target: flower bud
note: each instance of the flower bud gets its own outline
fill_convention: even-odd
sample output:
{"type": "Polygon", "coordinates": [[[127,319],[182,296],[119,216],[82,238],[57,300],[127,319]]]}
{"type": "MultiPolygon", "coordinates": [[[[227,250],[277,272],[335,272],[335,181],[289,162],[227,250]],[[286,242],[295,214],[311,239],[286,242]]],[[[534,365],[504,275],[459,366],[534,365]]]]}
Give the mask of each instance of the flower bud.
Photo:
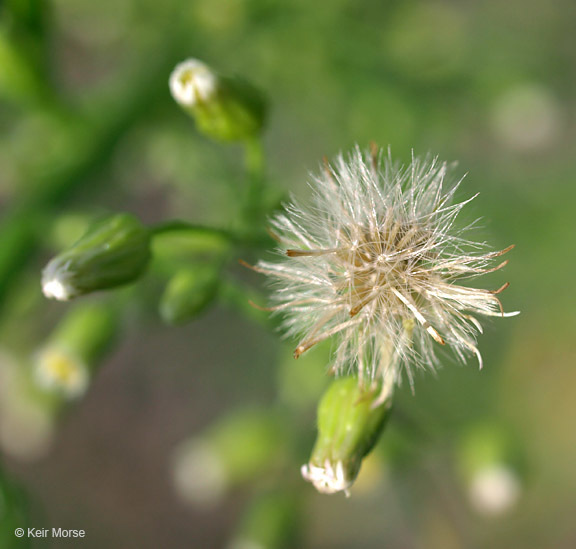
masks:
{"type": "Polygon", "coordinates": [[[192,319],[202,313],[215,297],[218,289],[219,280],[217,270],[209,266],[198,266],[196,269],[189,268],[178,271],[170,280],[162,297],[160,305],[160,312],[164,321],[169,324],[182,324],[192,319]]]}
{"type": "Polygon", "coordinates": [[[113,341],[117,326],[116,316],[110,308],[104,305],[91,303],[76,307],[63,319],[35,357],[34,366],[34,373],[37,383],[43,388],[68,398],[76,398],[82,395],[88,386],[92,372],[104,355],[113,341]]]}
{"type": "Polygon", "coordinates": [[[358,474],[363,459],[372,449],[381,434],[390,410],[390,400],[380,403],[380,390],[361,388],[356,377],[345,377],[334,380],[323,396],[318,407],[318,435],[309,463],[303,466],[301,471],[304,478],[313,484],[319,492],[329,494],[344,491],[347,495],[358,474]]]}
{"type": "Polygon", "coordinates": [[[71,248],[52,259],[44,269],[42,277],[42,287],[46,297],[64,301],[98,290],[109,289],[137,280],[143,273],[150,259],[150,232],[135,216],[123,213],[110,216],[93,224],[87,231],[71,248]]]}
{"type": "Polygon", "coordinates": [[[213,139],[221,141],[241,141],[255,136],[261,131],[265,120],[266,108],[264,99],[259,91],[247,82],[239,78],[219,76],[207,65],[197,59],[189,59],[176,66],[170,77],[169,85],[173,98],[194,118],[200,132],[213,139]]]}

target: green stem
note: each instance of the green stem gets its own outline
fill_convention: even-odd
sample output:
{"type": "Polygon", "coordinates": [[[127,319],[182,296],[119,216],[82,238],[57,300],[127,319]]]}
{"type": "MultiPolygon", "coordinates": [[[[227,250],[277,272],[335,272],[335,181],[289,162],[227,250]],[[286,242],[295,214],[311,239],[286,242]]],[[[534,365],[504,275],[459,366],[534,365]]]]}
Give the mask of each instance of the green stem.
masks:
{"type": "Polygon", "coordinates": [[[247,175],[247,184],[243,202],[242,221],[242,227],[243,231],[249,234],[254,232],[251,228],[260,221],[262,213],[262,203],[264,187],[264,169],[265,167],[263,146],[260,136],[255,136],[245,141],[244,145],[245,167],[247,175]]]}
{"type": "Polygon", "coordinates": [[[184,232],[197,235],[216,236],[233,243],[237,242],[239,239],[237,235],[231,231],[225,229],[190,223],[179,220],[172,220],[151,227],[152,235],[155,236],[162,234],[177,232],[184,232]]]}
{"type": "Polygon", "coordinates": [[[264,302],[264,298],[253,289],[242,286],[236,281],[229,278],[226,278],[221,281],[219,289],[219,297],[221,302],[230,308],[235,310],[246,318],[250,319],[264,327],[269,328],[273,328],[275,324],[274,320],[270,318],[270,313],[255,306],[255,305],[264,302]]]}
{"type": "Polygon", "coordinates": [[[254,247],[263,248],[269,248],[271,243],[271,239],[265,232],[258,230],[245,234],[231,230],[191,223],[179,220],[171,220],[151,227],[152,235],[155,236],[168,233],[181,232],[199,236],[215,236],[231,244],[250,248],[254,247]]]}
{"type": "Polygon", "coordinates": [[[105,123],[92,126],[92,134],[83,153],[73,158],[65,165],[55,166],[53,171],[46,170],[35,178],[30,184],[27,190],[0,223],[0,233],[2,240],[0,251],[0,311],[5,305],[13,284],[18,279],[20,272],[35,255],[42,238],[44,221],[54,210],[65,203],[88,179],[101,171],[113,155],[119,142],[127,132],[157,100],[159,95],[165,93],[163,76],[167,71],[167,60],[163,60],[165,64],[148,71],[126,94],[123,100],[119,101],[115,108],[108,106],[102,109],[107,114],[105,123]]]}

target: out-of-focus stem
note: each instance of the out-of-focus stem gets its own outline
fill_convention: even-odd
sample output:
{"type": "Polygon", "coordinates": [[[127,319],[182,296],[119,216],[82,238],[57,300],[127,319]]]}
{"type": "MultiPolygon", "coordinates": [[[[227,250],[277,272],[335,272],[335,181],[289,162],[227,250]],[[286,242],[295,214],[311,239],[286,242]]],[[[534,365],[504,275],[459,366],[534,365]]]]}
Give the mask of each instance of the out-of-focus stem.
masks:
{"type": "Polygon", "coordinates": [[[191,235],[204,236],[215,236],[231,244],[249,247],[260,247],[265,248],[270,245],[270,237],[258,227],[256,231],[253,231],[249,234],[241,234],[232,230],[216,227],[212,227],[200,224],[191,223],[180,220],[170,220],[151,227],[153,236],[179,232],[191,235]]]}
{"type": "Polygon", "coordinates": [[[220,237],[224,240],[231,242],[235,242],[240,239],[236,234],[231,231],[225,229],[190,223],[179,220],[171,220],[152,227],[151,229],[154,236],[174,232],[184,232],[201,236],[215,236],[220,237]]]}
{"type": "Polygon", "coordinates": [[[221,281],[219,292],[219,297],[222,303],[237,311],[244,316],[252,320],[265,327],[270,328],[274,326],[274,321],[271,320],[269,312],[257,307],[256,304],[263,301],[263,297],[252,289],[243,286],[238,282],[227,278],[221,281]]]}
{"type": "Polygon", "coordinates": [[[104,169],[121,139],[164,90],[165,83],[162,77],[167,71],[166,66],[161,65],[147,74],[131,87],[126,96],[115,107],[102,108],[106,115],[104,123],[92,126],[92,138],[87,139],[83,154],[72,155],[69,163],[63,166],[55,166],[53,171],[41,175],[27,187],[31,190],[22,196],[0,223],[0,237],[2,241],[0,248],[0,314],[13,284],[18,278],[21,271],[37,251],[42,233],[43,221],[56,208],[64,204],[87,179],[104,169]]]}
{"type": "Polygon", "coordinates": [[[50,45],[52,21],[50,4],[45,0],[6,0],[0,11],[0,55],[3,59],[3,79],[15,79],[19,84],[16,89],[5,90],[4,97],[19,105],[52,112],[66,114],[69,110],[60,97],[55,81],[56,71],[51,62],[50,45]]]}
{"type": "Polygon", "coordinates": [[[262,140],[260,136],[255,136],[244,141],[245,170],[246,168],[247,180],[246,189],[243,201],[242,222],[242,231],[249,234],[254,232],[253,228],[258,226],[263,213],[262,203],[264,187],[264,171],[265,167],[262,140]]]}

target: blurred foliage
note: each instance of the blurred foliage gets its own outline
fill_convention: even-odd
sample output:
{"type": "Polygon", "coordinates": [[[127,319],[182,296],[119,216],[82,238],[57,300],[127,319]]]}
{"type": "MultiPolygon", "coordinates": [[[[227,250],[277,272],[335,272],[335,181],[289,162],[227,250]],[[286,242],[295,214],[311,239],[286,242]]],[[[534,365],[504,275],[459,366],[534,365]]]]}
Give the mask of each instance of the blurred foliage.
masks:
{"type": "MultiPolygon", "coordinates": [[[[327,548],[573,547],[576,543],[573,511],[576,507],[576,445],[574,441],[576,362],[573,274],[576,269],[574,250],[576,42],[576,4],[570,0],[487,2],[377,0],[279,3],[268,0],[135,0],[91,2],[87,0],[5,0],[0,5],[0,313],[0,345],[9,350],[0,357],[0,400],[25,412],[19,424],[0,406],[0,441],[29,425],[44,437],[53,420],[39,417],[40,405],[30,395],[27,366],[30,358],[68,308],[41,299],[40,272],[48,257],[76,240],[89,220],[104,212],[129,210],[150,224],[172,217],[228,228],[243,188],[241,147],[207,142],[170,98],[167,79],[175,64],[192,55],[228,74],[240,74],[266,92],[271,109],[265,139],[269,179],[279,188],[306,195],[307,173],[317,168],[322,158],[373,140],[403,159],[430,151],[446,160],[457,159],[461,173],[469,173],[459,191],[462,197],[482,192],[469,209],[471,221],[481,212],[486,218],[478,232],[497,248],[516,243],[504,275],[512,284],[503,296],[507,310],[522,309],[520,318],[492,324],[480,342],[486,365],[483,372],[447,365],[437,376],[418,377],[414,396],[403,386],[374,462],[360,473],[358,493],[350,499],[318,497],[297,475],[277,474],[291,488],[301,482],[305,495],[306,535],[298,547],[327,548]],[[499,515],[484,516],[470,503],[469,488],[471,453],[515,470],[521,486],[517,503],[499,515]]],[[[6,465],[0,473],[0,505],[15,493],[6,476],[12,469],[33,495],[39,492],[55,526],[91,525],[92,547],[171,544],[149,524],[150,509],[140,509],[140,517],[110,505],[133,463],[154,457],[148,446],[122,460],[122,440],[134,431],[147,400],[167,390],[161,426],[143,419],[140,435],[163,441],[162,465],[175,442],[208,426],[209,420],[234,412],[233,404],[251,400],[270,404],[277,376],[282,407],[312,438],[314,395],[321,394],[325,352],[321,349],[295,363],[282,359],[289,352],[268,338],[263,311],[249,309],[255,327],[233,311],[246,311],[244,285],[261,305],[256,276],[231,269],[218,289],[222,309],[198,318],[165,345],[156,307],[165,287],[151,280],[139,302],[125,306],[139,325],[137,340],[161,348],[155,355],[145,346],[137,368],[109,375],[87,400],[66,411],[65,418],[78,414],[76,437],[57,439],[51,455],[42,442],[23,440],[48,457],[25,465],[4,447],[6,465]],[[89,450],[102,441],[89,430],[111,408],[107,434],[115,454],[103,459],[126,466],[107,480],[105,496],[92,499],[89,450]],[[76,479],[78,502],[82,513],[64,503],[68,473],[76,479]],[[128,413],[116,416],[116,394],[123,391],[128,413]],[[299,387],[302,363],[312,370],[309,386],[299,387]],[[61,475],[52,485],[39,479],[48,470],[61,475]]],[[[219,529],[208,532],[204,511],[179,509],[163,491],[145,492],[149,481],[142,475],[124,490],[139,489],[140,499],[159,501],[172,515],[156,520],[159,529],[169,524],[174,547],[193,538],[199,547],[220,547],[239,504],[234,493],[213,513],[219,529]]],[[[240,530],[254,532],[252,516],[271,514],[280,531],[299,522],[288,499],[259,507],[257,497],[240,530]]],[[[256,260],[246,247],[223,245],[225,255],[256,260]]],[[[174,272],[154,264],[152,273],[174,274],[184,260],[173,256],[174,272]]],[[[8,507],[9,521],[20,521],[20,500],[8,507]]],[[[120,304],[129,303],[130,288],[116,297],[120,304]]],[[[275,540],[276,532],[264,532],[260,539],[275,540]]],[[[489,279],[498,288],[501,272],[489,279]]],[[[123,362],[133,361],[124,349],[123,362]]]]}
{"type": "Polygon", "coordinates": [[[14,484],[5,474],[1,469],[0,471],[0,547],[8,549],[15,547],[29,547],[30,545],[26,539],[21,540],[17,540],[14,534],[15,528],[26,528],[28,525],[28,506],[22,489],[14,484]]]}

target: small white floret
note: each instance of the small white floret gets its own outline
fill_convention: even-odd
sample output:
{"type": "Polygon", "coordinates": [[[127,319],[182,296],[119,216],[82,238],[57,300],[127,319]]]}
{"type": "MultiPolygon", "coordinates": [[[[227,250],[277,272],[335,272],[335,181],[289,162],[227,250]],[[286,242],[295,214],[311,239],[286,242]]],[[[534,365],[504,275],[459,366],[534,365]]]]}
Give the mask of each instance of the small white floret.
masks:
{"type": "Polygon", "coordinates": [[[90,378],[88,368],[84,362],[61,349],[47,348],[39,353],[36,358],[34,365],[34,374],[37,381],[40,386],[48,390],[60,393],[69,398],[77,398],[83,395],[88,387],[90,378]]]}
{"type": "Polygon", "coordinates": [[[519,480],[516,474],[508,467],[502,464],[497,464],[481,469],[474,475],[469,488],[469,495],[471,503],[477,511],[484,514],[495,515],[502,514],[514,506],[519,498],[521,489],[519,480]]]}
{"type": "Polygon", "coordinates": [[[197,439],[192,439],[181,444],[174,453],[172,465],[172,480],[177,493],[185,501],[197,506],[210,507],[221,501],[227,488],[227,481],[225,466],[217,450],[209,444],[197,439]]]}
{"type": "Polygon", "coordinates": [[[339,461],[334,464],[327,460],[323,466],[319,466],[311,464],[306,464],[301,467],[301,474],[306,481],[311,482],[320,493],[328,494],[332,494],[343,491],[347,497],[350,495],[349,490],[355,479],[350,479],[346,474],[342,461],[339,461]]]}
{"type": "Polygon", "coordinates": [[[217,85],[217,77],[211,69],[204,63],[196,59],[189,59],[177,65],[170,77],[169,84],[172,96],[179,104],[185,107],[191,107],[201,102],[204,102],[210,99],[216,91],[217,85]]]}
{"type": "Polygon", "coordinates": [[[69,300],[72,296],[71,288],[58,279],[49,279],[51,280],[43,281],[42,288],[43,292],[46,297],[51,299],[55,299],[59,301],[65,301],[69,300]]]}

